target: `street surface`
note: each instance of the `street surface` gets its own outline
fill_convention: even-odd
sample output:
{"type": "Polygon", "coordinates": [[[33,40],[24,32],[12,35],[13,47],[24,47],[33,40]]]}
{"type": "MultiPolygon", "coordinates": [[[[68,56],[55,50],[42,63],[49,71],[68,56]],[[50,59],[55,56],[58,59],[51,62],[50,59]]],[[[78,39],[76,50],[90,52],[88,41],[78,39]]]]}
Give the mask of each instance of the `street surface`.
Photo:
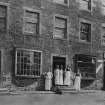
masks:
{"type": "Polygon", "coordinates": [[[0,95],[0,105],[105,105],[105,92],[99,91],[100,92],[92,93],[69,93],[61,95],[55,94],[29,94],[13,95],[0,95]]]}

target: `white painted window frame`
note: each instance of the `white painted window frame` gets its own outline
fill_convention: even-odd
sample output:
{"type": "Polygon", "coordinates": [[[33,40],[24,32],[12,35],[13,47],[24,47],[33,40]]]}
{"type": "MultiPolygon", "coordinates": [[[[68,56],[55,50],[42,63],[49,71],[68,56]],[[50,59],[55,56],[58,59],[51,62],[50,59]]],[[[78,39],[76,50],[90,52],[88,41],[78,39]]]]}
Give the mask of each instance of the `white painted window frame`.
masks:
{"type": "Polygon", "coordinates": [[[16,48],[15,53],[15,75],[21,77],[26,77],[33,78],[37,78],[41,76],[42,72],[42,58],[43,54],[42,56],[42,51],[38,50],[27,49],[21,48],[16,48]],[[27,75],[18,75],[17,72],[17,51],[19,50],[28,51],[37,52],[41,53],[41,57],[40,70],[40,76],[27,75]]]}
{"type": "Polygon", "coordinates": [[[69,20],[68,16],[63,15],[55,14],[53,18],[54,19],[53,22],[54,20],[53,31],[53,39],[60,39],[67,40],[68,39],[68,35],[69,31],[68,33],[69,27],[69,20]],[[67,24],[66,22],[67,27],[66,32],[67,32],[66,35],[67,38],[61,38],[55,37],[54,32],[55,26],[56,20],[55,22],[56,17],[60,18],[65,19],[67,20],[67,24]]]}
{"type": "MultiPolygon", "coordinates": [[[[26,19],[25,15],[26,11],[34,12],[39,14],[39,34],[41,34],[41,11],[39,10],[27,7],[23,7],[24,12],[23,19],[23,34],[27,34],[25,35],[29,34],[34,35],[34,33],[33,32],[25,31],[25,26],[24,28],[25,24],[25,17],[26,19]]],[[[30,19],[32,19],[31,17],[30,19]]]]}

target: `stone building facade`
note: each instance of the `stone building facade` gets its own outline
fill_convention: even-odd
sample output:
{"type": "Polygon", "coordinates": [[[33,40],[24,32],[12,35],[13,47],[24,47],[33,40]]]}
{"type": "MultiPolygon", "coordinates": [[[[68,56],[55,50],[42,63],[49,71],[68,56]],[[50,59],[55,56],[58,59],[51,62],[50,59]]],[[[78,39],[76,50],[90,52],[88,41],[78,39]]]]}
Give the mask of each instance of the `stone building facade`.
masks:
{"type": "Polygon", "coordinates": [[[0,0],[0,31],[0,56],[1,60],[0,65],[1,69],[0,70],[0,79],[1,87],[11,86],[20,87],[35,87],[35,89],[39,89],[43,88],[44,83],[42,74],[49,71],[49,68],[53,72],[56,65],[63,65],[64,70],[68,64],[72,67],[72,71],[76,72],[78,68],[80,69],[83,77],[82,82],[82,87],[85,89],[103,89],[105,80],[104,79],[105,74],[104,69],[104,59],[105,59],[104,55],[105,46],[104,48],[105,42],[105,23],[104,25],[105,20],[104,15],[105,17],[105,3],[100,0],[42,0],[0,0]]]}

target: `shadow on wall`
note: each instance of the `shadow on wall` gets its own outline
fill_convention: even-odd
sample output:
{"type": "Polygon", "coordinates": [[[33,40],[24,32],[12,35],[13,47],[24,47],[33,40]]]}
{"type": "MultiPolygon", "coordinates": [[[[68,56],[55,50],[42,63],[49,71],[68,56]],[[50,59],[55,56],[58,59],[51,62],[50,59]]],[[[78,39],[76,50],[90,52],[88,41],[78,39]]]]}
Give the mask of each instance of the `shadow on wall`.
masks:
{"type": "Polygon", "coordinates": [[[22,77],[18,77],[16,76],[12,77],[12,82],[15,86],[20,87],[25,87],[34,88],[34,90],[44,90],[44,80],[45,82],[44,77],[42,74],[39,78],[32,78],[22,77]]]}

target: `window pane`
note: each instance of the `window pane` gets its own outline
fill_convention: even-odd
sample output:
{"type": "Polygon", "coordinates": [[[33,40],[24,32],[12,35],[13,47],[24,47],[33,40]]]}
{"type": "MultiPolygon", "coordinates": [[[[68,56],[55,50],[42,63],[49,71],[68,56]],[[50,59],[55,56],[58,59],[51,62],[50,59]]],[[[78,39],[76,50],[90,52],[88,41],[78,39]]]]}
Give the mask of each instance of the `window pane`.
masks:
{"type": "Polygon", "coordinates": [[[66,26],[66,19],[58,18],[56,16],[55,21],[55,23],[56,27],[65,28],[66,26]]]}
{"type": "Polygon", "coordinates": [[[7,7],[5,6],[0,6],[0,17],[4,17],[5,19],[7,12],[7,7]]]}
{"type": "Polygon", "coordinates": [[[82,22],[81,24],[80,33],[81,31],[80,35],[80,39],[85,41],[90,42],[91,40],[91,24],[85,23],[82,22]]]}
{"type": "Polygon", "coordinates": [[[20,53],[18,49],[17,54],[17,74],[20,75],[25,76],[23,75],[27,76],[30,75],[28,76],[33,75],[40,76],[40,69],[41,61],[40,63],[41,59],[41,53],[40,52],[26,51],[20,51],[20,53]],[[36,72],[37,70],[37,74],[36,72]]]}
{"type": "Polygon", "coordinates": [[[64,30],[60,29],[55,29],[54,32],[54,36],[59,38],[63,38],[64,36],[64,30]]]}
{"type": "Polygon", "coordinates": [[[91,10],[91,0],[79,0],[80,2],[80,8],[83,9],[87,10],[91,10]]]}
{"type": "Polygon", "coordinates": [[[28,23],[25,23],[25,31],[35,33],[36,29],[36,24],[30,23],[26,22],[28,23]]]}
{"type": "Polygon", "coordinates": [[[39,13],[28,11],[25,12],[24,25],[24,31],[26,32],[35,33],[36,34],[37,33],[38,35],[39,31],[39,13]]]}
{"type": "Polygon", "coordinates": [[[54,37],[62,38],[66,38],[67,30],[67,19],[56,17],[55,18],[55,26],[54,33],[54,37]]]}

